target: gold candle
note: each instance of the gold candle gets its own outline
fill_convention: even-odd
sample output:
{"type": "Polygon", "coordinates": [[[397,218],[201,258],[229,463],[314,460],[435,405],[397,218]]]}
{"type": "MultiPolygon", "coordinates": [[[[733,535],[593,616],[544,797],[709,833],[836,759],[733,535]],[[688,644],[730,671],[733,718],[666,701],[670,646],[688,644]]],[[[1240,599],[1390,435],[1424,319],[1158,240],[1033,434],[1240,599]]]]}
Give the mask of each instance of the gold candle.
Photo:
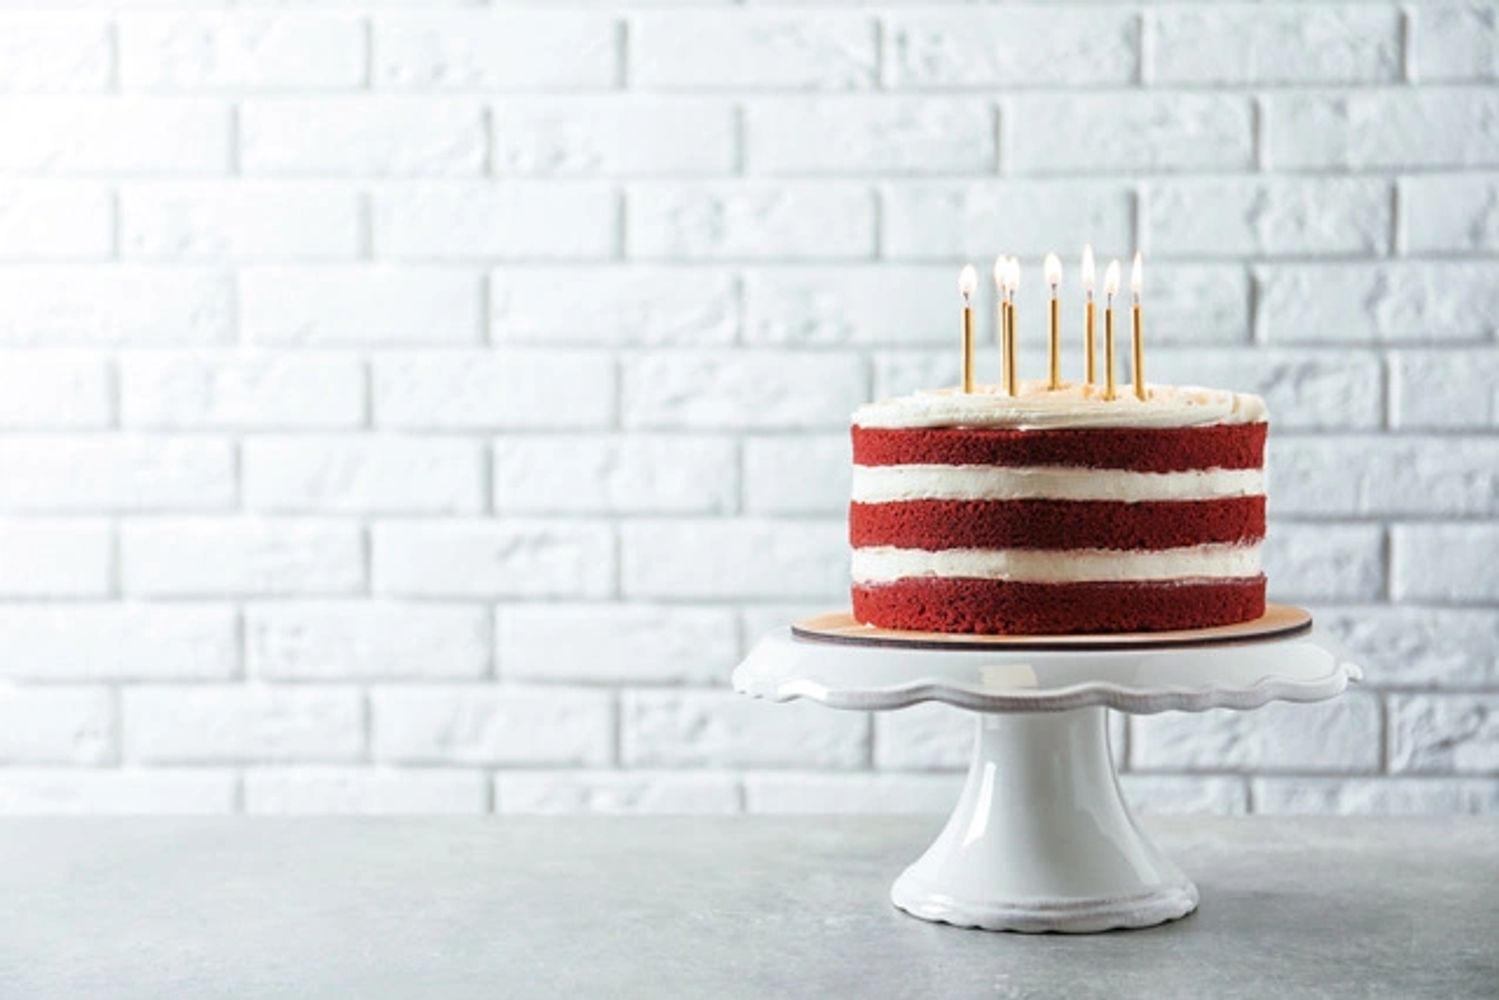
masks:
{"type": "Polygon", "coordinates": [[[1093,252],[1090,244],[1085,244],[1082,260],[1082,281],[1085,292],[1085,382],[1089,387],[1096,383],[1095,313],[1094,294],[1095,278],[1095,265],[1093,252]]]}
{"type": "Polygon", "coordinates": [[[1019,395],[1019,387],[1017,353],[1017,319],[1014,298],[1020,282],[1019,259],[1012,257],[1008,259],[1007,270],[1005,365],[1006,388],[1009,396],[1014,397],[1019,395]]]}
{"type": "Polygon", "coordinates": [[[1137,251],[1134,257],[1130,281],[1132,297],[1132,369],[1135,398],[1143,401],[1148,398],[1144,370],[1144,351],[1142,317],[1141,296],[1143,286],[1141,253],[1137,251]]]}
{"type": "Polygon", "coordinates": [[[1048,389],[1055,390],[1062,388],[1060,368],[1060,313],[1059,286],[1062,275],[1061,262],[1055,253],[1050,253],[1045,257],[1044,267],[1045,279],[1051,290],[1049,305],[1049,372],[1048,389]]]}
{"type": "Polygon", "coordinates": [[[996,257],[992,273],[997,297],[996,316],[996,343],[1000,366],[996,386],[1004,386],[1007,368],[1005,362],[1005,354],[1007,339],[1007,312],[1005,295],[1007,283],[1007,258],[1002,255],[996,257]]]}
{"type": "Polygon", "coordinates": [[[1105,386],[1104,399],[1111,401],[1117,398],[1115,375],[1115,340],[1113,300],[1119,288],[1120,270],[1118,260],[1113,260],[1106,271],[1105,282],[1106,307],[1105,312],[1105,386]]]}
{"type": "Polygon", "coordinates": [[[973,339],[973,321],[971,303],[971,297],[977,285],[977,276],[974,268],[969,264],[960,272],[959,289],[963,300],[962,317],[962,392],[970,395],[973,391],[974,344],[973,339]]]}

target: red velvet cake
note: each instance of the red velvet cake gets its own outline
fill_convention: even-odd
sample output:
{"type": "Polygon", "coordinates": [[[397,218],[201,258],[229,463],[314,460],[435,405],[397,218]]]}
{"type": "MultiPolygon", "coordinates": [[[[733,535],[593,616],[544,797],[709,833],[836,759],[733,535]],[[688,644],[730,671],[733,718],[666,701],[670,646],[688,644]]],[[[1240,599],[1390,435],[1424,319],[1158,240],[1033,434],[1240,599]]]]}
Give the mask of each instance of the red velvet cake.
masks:
{"type": "Polygon", "coordinates": [[[950,390],[921,393],[862,407],[853,420],[853,495],[850,510],[854,617],[864,623],[891,629],[996,634],[1066,634],[1187,629],[1253,620],[1264,613],[1265,582],[1258,556],[1265,529],[1263,458],[1267,427],[1264,403],[1256,396],[1190,387],[1151,386],[1149,398],[1103,400],[1097,387],[1069,386],[1054,391],[1029,383],[1013,398],[987,386],[969,395],[950,390]]]}

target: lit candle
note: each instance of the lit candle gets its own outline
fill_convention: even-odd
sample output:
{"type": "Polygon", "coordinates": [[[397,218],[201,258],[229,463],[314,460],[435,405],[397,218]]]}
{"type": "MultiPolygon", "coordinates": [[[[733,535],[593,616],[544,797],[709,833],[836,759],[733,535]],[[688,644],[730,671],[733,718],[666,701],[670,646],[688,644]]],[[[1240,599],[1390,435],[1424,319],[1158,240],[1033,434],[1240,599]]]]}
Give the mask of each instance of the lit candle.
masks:
{"type": "Polygon", "coordinates": [[[970,395],[973,391],[973,364],[974,360],[973,325],[971,297],[977,286],[976,270],[970,265],[966,265],[960,273],[959,288],[963,300],[962,317],[962,392],[970,395]]]}
{"type": "Polygon", "coordinates": [[[1104,399],[1112,401],[1117,398],[1115,379],[1115,345],[1113,300],[1119,289],[1120,269],[1118,260],[1112,260],[1106,271],[1104,289],[1106,297],[1105,324],[1105,388],[1104,399]]]}
{"type": "Polygon", "coordinates": [[[1085,294],[1085,382],[1090,386],[1096,382],[1094,289],[1096,277],[1094,257],[1091,244],[1085,244],[1082,257],[1081,276],[1085,294]]]}
{"type": "Polygon", "coordinates": [[[1007,321],[1006,296],[1008,269],[1006,256],[1001,255],[996,257],[992,272],[995,285],[997,302],[996,313],[996,330],[997,344],[1000,361],[1000,373],[996,385],[1004,385],[1005,373],[1005,346],[1007,338],[1006,325],[1007,321]]]}
{"type": "Polygon", "coordinates": [[[1062,264],[1055,253],[1047,253],[1044,264],[1045,279],[1051,290],[1049,306],[1049,389],[1054,390],[1060,389],[1062,385],[1060,374],[1059,287],[1062,276],[1062,264]]]}
{"type": "Polygon", "coordinates": [[[1020,284],[1020,267],[1018,258],[1010,256],[1007,266],[1006,336],[1005,347],[1005,372],[1007,393],[1012,397],[1019,395],[1018,363],[1017,358],[1017,318],[1014,300],[1020,284]]]}
{"type": "Polygon", "coordinates": [[[1141,252],[1137,251],[1133,260],[1130,284],[1132,296],[1132,337],[1133,359],[1132,366],[1135,397],[1141,401],[1148,399],[1144,370],[1144,353],[1141,298],[1143,283],[1142,273],[1143,269],[1141,252]]]}

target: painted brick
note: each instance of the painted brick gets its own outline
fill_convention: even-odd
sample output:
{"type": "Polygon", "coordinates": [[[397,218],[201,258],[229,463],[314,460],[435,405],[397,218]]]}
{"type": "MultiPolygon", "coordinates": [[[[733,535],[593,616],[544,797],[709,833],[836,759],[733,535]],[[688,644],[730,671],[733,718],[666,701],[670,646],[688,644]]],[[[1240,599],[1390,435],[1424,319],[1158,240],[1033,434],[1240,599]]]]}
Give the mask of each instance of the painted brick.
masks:
{"type": "Polygon", "coordinates": [[[11,815],[55,815],[226,814],[235,810],[237,780],[231,771],[176,768],[168,770],[111,769],[73,770],[52,767],[32,770],[8,768],[0,772],[0,813],[11,815]]]}
{"type": "Polygon", "coordinates": [[[1376,686],[1465,687],[1499,686],[1499,610],[1368,607],[1341,609],[1317,609],[1317,628],[1348,648],[1364,669],[1369,683],[1376,686]]]}
{"type": "Polygon", "coordinates": [[[94,13],[66,14],[48,11],[44,14],[7,14],[0,18],[0,92],[97,92],[109,89],[112,57],[108,21],[94,13]]]}
{"type": "Polygon", "coordinates": [[[1499,17],[1491,6],[1482,3],[1443,5],[1423,5],[1407,14],[1411,19],[1411,58],[1414,76],[1422,82],[1445,80],[1491,80],[1499,75],[1499,17]]]}
{"type": "Polygon", "coordinates": [[[112,589],[112,531],[106,523],[74,519],[46,520],[27,518],[0,520],[0,597],[43,598],[78,598],[103,596],[112,589]]]}
{"type": "Polygon", "coordinates": [[[1375,525],[1300,524],[1276,522],[1270,525],[1262,553],[1264,569],[1276,599],[1311,602],[1377,600],[1384,596],[1386,585],[1384,569],[1385,549],[1383,528],[1375,525]]]}
{"type": "Polygon", "coordinates": [[[1383,816],[1491,814],[1499,810],[1499,784],[1490,780],[1431,778],[1309,778],[1274,777],[1253,779],[1252,785],[1256,813],[1275,815],[1379,815],[1383,816]]]}
{"type": "Polygon", "coordinates": [[[25,180],[0,182],[0,259],[20,261],[31,260],[105,259],[112,255],[112,209],[108,190],[105,186],[91,182],[25,180]]]}
{"type": "Polygon", "coordinates": [[[183,429],[241,429],[349,428],[359,426],[364,420],[365,395],[363,366],[356,359],[343,355],[248,353],[237,354],[152,352],[127,355],[120,359],[120,404],[122,421],[126,426],[183,429]]]}
{"type": "MultiPolygon", "coordinates": [[[[1188,346],[1244,344],[1250,340],[1250,278],[1238,265],[1158,264],[1151,267],[1146,294],[1148,312],[1144,315],[1148,342],[1188,346]]],[[[1103,318],[1098,316],[1098,338],[1102,337],[1103,318]]],[[[1121,331],[1126,321],[1122,312],[1118,319],[1121,331]]],[[[1037,324],[1041,321],[1041,312],[1038,307],[1035,311],[1037,324]]],[[[1115,302],[1122,310],[1123,302],[1115,302]]]]}
{"type": "Polygon", "coordinates": [[[51,434],[30,436],[10,435],[0,440],[0,510],[69,512],[86,511],[153,511],[225,509],[233,505],[236,494],[233,452],[229,442],[195,437],[151,437],[96,435],[68,437],[51,434]]]}
{"type": "Polygon", "coordinates": [[[8,764],[59,764],[92,765],[113,762],[118,725],[109,693],[104,688],[59,686],[19,687],[8,685],[0,689],[0,762],[8,764]]]}
{"type": "Polygon", "coordinates": [[[490,332],[494,341],[555,346],[570,344],[618,346],[657,345],[721,346],[734,341],[739,324],[738,286],[731,273],[697,269],[688,274],[672,267],[543,267],[505,266],[492,273],[490,283],[490,332]]]}
{"type": "Polygon", "coordinates": [[[646,435],[600,436],[504,436],[495,443],[493,455],[494,507],[501,513],[728,513],[735,508],[738,489],[735,450],[731,439],[720,437],[646,435]]]}
{"type": "Polygon", "coordinates": [[[1146,246],[1155,253],[1168,255],[1230,257],[1281,254],[1341,254],[1380,255],[1389,248],[1393,202],[1391,185],[1385,180],[1359,178],[1182,178],[1151,181],[1146,194],[1146,246]]]}
{"type": "Polygon", "coordinates": [[[551,682],[608,683],[683,683],[712,684],[725,682],[738,657],[738,627],[731,609],[672,605],[616,605],[551,603],[502,606],[496,612],[496,643],[499,672],[504,678],[551,682]]]}
{"type": "Polygon", "coordinates": [[[317,98],[262,98],[243,101],[239,111],[239,161],[247,174],[380,176],[473,175],[481,173],[486,156],[482,104],[473,99],[352,96],[317,98]]]}
{"type": "Polygon", "coordinates": [[[968,765],[974,743],[974,717],[969,713],[945,704],[927,703],[896,712],[883,712],[874,714],[874,764],[876,768],[896,770],[962,770],[968,765]]]}
{"type": "Polygon", "coordinates": [[[333,346],[366,345],[434,345],[474,343],[482,338],[482,277],[473,270],[418,266],[361,265],[338,267],[252,267],[240,273],[241,322],[245,336],[258,345],[333,346]]]}
{"type": "Polygon", "coordinates": [[[488,352],[445,352],[441,354],[377,356],[373,368],[374,421],[378,426],[404,428],[526,430],[537,429],[601,429],[612,423],[615,409],[614,364],[607,355],[581,352],[511,350],[488,352]]]}
{"type": "Polygon", "coordinates": [[[1410,252],[1492,252],[1499,249],[1499,177],[1482,174],[1435,174],[1402,178],[1400,182],[1401,224],[1405,244],[1410,252]]]}
{"type": "Polygon", "coordinates": [[[745,341],[756,345],[938,344],[949,345],[953,342],[954,277],[951,267],[919,266],[863,265],[753,268],[744,277],[745,341]]]}
{"type": "Polygon", "coordinates": [[[1400,10],[1390,6],[1278,6],[1235,4],[1206,7],[1167,7],[1149,13],[1152,61],[1147,71],[1152,82],[1261,84],[1303,82],[1349,83],[1394,81],[1401,72],[1400,10]]]}
{"type": "Polygon", "coordinates": [[[809,703],[772,704],[725,691],[634,690],[624,693],[621,718],[623,762],[629,766],[714,767],[726,766],[852,768],[864,763],[868,743],[868,716],[859,713],[833,712],[809,703]]]}
{"type": "Polygon", "coordinates": [[[90,267],[17,267],[0,270],[0,343],[9,346],[112,346],[219,345],[231,340],[234,320],[232,278],[216,268],[109,266],[90,267]]]}
{"type": "Polygon", "coordinates": [[[1493,773],[1499,770],[1499,696],[1486,695],[1412,695],[1390,696],[1389,704],[1390,771],[1395,772],[1449,773],[1493,773]]]}
{"type": "Polygon", "coordinates": [[[774,183],[766,181],[723,181],[710,183],[634,184],[627,190],[625,246],[629,257],[641,259],[779,259],[801,260],[869,258],[875,244],[875,196],[866,186],[841,182],[806,181],[774,183]]]}
{"type": "Polygon", "coordinates": [[[359,589],[364,581],[361,532],[354,523],[329,521],[190,518],[127,521],[120,530],[121,570],[126,594],[160,596],[314,595],[350,593],[359,589]]]}
{"type": "Polygon", "coordinates": [[[1140,813],[1158,815],[1239,815],[1248,812],[1247,786],[1243,778],[1224,776],[1186,776],[1126,774],[1120,778],[1124,796],[1134,810],[1140,813]]]}
{"type": "Polygon", "coordinates": [[[707,773],[572,771],[502,771],[495,776],[495,796],[498,813],[513,814],[573,815],[578,814],[660,814],[680,815],[731,814],[739,812],[740,798],[739,782],[732,775],[707,773]]]}
{"type": "Polygon", "coordinates": [[[1224,386],[1260,395],[1265,399],[1273,428],[1278,432],[1308,429],[1344,429],[1377,430],[1383,426],[1384,395],[1381,359],[1377,354],[1345,350],[1289,351],[1259,347],[1237,350],[1181,348],[1148,352],[1147,371],[1151,382],[1224,386]]]}
{"type": "Polygon", "coordinates": [[[993,104],[980,99],[859,97],[826,97],[812,102],[802,98],[763,99],[750,102],[745,111],[745,161],[748,172],[763,174],[836,174],[841,172],[911,174],[992,171],[997,159],[997,121],[993,104]]]}
{"type": "Polygon", "coordinates": [[[357,193],[334,184],[251,181],[205,181],[167,184],[126,184],[120,194],[121,254],[129,258],[186,260],[249,259],[351,259],[359,255],[360,227],[357,193]]]}
{"type": "Polygon", "coordinates": [[[1488,340],[1499,323],[1499,293],[1485,264],[1461,262],[1379,263],[1265,266],[1257,269],[1260,291],[1258,313],[1260,336],[1273,342],[1333,343],[1488,340]]]}
{"type": "Polygon", "coordinates": [[[226,604],[92,603],[84,604],[16,605],[0,607],[0,678],[30,680],[206,680],[231,678],[239,669],[238,634],[235,612],[226,604]]]}
{"type": "Polygon", "coordinates": [[[429,764],[530,765],[597,765],[610,763],[613,755],[613,707],[610,693],[578,689],[443,685],[380,687],[371,692],[374,756],[380,761],[429,764]]]}
{"type": "Polygon", "coordinates": [[[245,811],[252,814],[456,815],[486,813],[489,795],[484,774],[472,771],[369,769],[319,767],[288,769],[253,768],[245,774],[245,811]]]}
{"type": "Polygon", "coordinates": [[[586,522],[551,522],[508,519],[502,522],[475,520],[450,520],[379,524],[373,531],[374,589],[379,594],[415,597],[555,597],[598,598],[609,596],[613,588],[614,552],[612,533],[606,525],[586,522]]]}
{"type": "Polygon", "coordinates": [[[8,429],[94,429],[109,425],[113,408],[109,372],[102,362],[92,357],[57,353],[19,353],[11,352],[0,369],[0,427],[8,429]]]}
{"type": "Polygon", "coordinates": [[[851,411],[865,399],[866,374],[862,361],[854,355],[766,352],[674,353],[636,353],[623,359],[621,408],[625,425],[631,428],[734,428],[757,429],[845,427],[851,411]]]}
{"type": "Polygon", "coordinates": [[[461,259],[605,259],[613,256],[618,242],[616,197],[612,187],[584,182],[556,185],[533,182],[496,183],[429,183],[382,187],[373,196],[372,220],[374,255],[383,258],[461,259]]]}
{"type": "Polygon", "coordinates": [[[349,88],[363,85],[365,74],[364,27],[358,16],[339,14],[286,14],[279,11],[225,14],[141,14],[122,19],[117,26],[121,85],[126,89],[163,90],[349,88]]]}
{"type": "Polygon", "coordinates": [[[1472,166],[1499,163],[1499,94],[1484,89],[1418,90],[1391,89],[1327,93],[1277,93],[1265,98],[1265,116],[1268,123],[1266,157],[1275,169],[1318,168],[1362,169],[1472,166]]]}
{"type": "Polygon", "coordinates": [[[568,176],[577,175],[690,175],[734,173],[737,159],[737,130],[733,105],[726,100],[619,96],[603,98],[535,98],[502,100],[491,106],[492,172],[502,175],[568,176]]]}
{"type": "Polygon", "coordinates": [[[31,97],[23,99],[0,98],[0,133],[8,137],[0,152],[0,170],[54,174],[114,172],[181,175],[222,173],[229,167],[231,123],[228,107],[219,101],[177,98],[161,99],[126,97],[31,97]]]}
{"type": "Polygon", "coordinates": [[[767,772],[744,776],[746,811],[759,814],[799,814],[824,815],[833,813],[879,815],[902,814],[940,816],[950,812],[962,786],[962,776],[955,774],[879,774],[871,773],[837,774],[806,772],[781,773],[767,772]]]}
{"type": "Polygon", "coordinates": [[[895,13],[887,26],[887,77],[897,88],[987,87],[1048,84],[1067,86],[1133,82],[1138,72],[1138,20],[1131,10],[1048,5],[1008,8],[1002,11],[951,10],[895,13]]]}
{"type": "Polygon", "coordinates": [[[1395,427],[1423,429],[1494,429],[1499,427],[1499,352],[1489,351],[1402,351],[1392,355],[1392,422],[1395,427]]]}
{"type": "MultiPolygon", "coordinates": [[[[988,266],[996,252],[1034,256],[1059,249],[1080,254],[1082,244],[1089,242],[1100,248],[1133,246],[1133,200],[1129,189],[1115,182],[1006,179],[974,181],[908,181],[886,183],[880,190],[883,209],[882,254],[891,259],[940,259],[946,262],[963,256],[977,261],[987,278],[988,266]]],[[[1076,260],[1067,260],[1070,269],[1076,260]]]]}
{"type": "Polygon", "coordinates": [[[376,602],[281,602],[250,605],[245,611],[245,640],[248,672],[254,676],[280,680],[327,680],[403,678],[474,678],[488,673],[490,658],[488,615],[481,609],[470,605],[376,602]]]}
{"type": "Polygon", "coordinates": [[[131,688],[122,693],[124,758],[134,763],[177,764],[205,764],[269,761],[340,762],[358,760],[364,749],[363,712],[358,691],[331,687],[205,686],[162,686],[131,688]]]}
{"type": "Polygon", "coordinates": [[[718,520],[675,519],[671,521],[640,521],[622,525],[622,584],[626,597],[669,598],[749,598],[828,597],[844,594],[848,585],[848,548],[843,521],[718,520]]]}
{"type": "Polygon", "coordinates": [[[1401,601],[1431,600],[1470,603],[1499,601],[1499,565],[1492,556],[1499,544],[1499,524],[1457,524],[1398,525],[1392,531],[1394,596],[1401,601]]]}
{"type": "Polygon", "coordinates": [[[612,18],[585,12],[527,12],[523,14],[499,14],[486,11],[431,11],[418,14],[393,14],[377,16],[374,21],[374,78],[376,85],[393,89],[434,90],[457,89],[598,89],[612,87],[617,77],[617,25],[612,18]]]}
{"type": "Polygon", "coordinates": [[[469,513],[485,509],[487,488],[482,444],[474,440],[425,436],[299,436],[250,438],[243,442],[241,453],[245,508],[268,512],[469,513]]]}
{"type": "Polygon", "coordinates": [[[1253,164],[1253,114],[1248,100],[1236,95],[1191,93],[1166,95],[1147,93],[1089,94],[1024,96],[1012,99],[1003,112],[1007,116],[1005,162],[1016,171],[1027,173],[1061,172],[1158,171],[1247,168],[1253,164]]]}
{"type": "Polygon", "coordinates": [[[746,438],[743,443],[743,472],[741,477],[745,512],[758,514],[804,514],[839,516],[845,514],[850,496],[852,454],[847,434],[809,436],[758,436],[746,438]]]}
{"type": "Polygon", "coordinates": [[[1254,712],[1217,710],[1201,713],[1165,713],[1131,718],[1131,766],[1141,770],[1175,770],[1252,769],[1265,771],[1290,770],[1314,772],[1368,772],[1377,769],[1380,757],[1380,720],[1377,699],[1350,691],[1334,701],[1312,705],[1275,702],[1254,712]]]}
{"type": "Polygon", "coordinates": [[[1490,514],[1499,511],[1499,442],[1478,438],[1364,437],[1276,438],[1271,441],[1268,460],[1275,514],[1341,516],[1378,514],[1465,515],[1490,514]]]}
{"type": "Polygon", "coordinates": [[[631,61],[629,71],[631,84],[649,89],[778,88],[829,90],[867,89],[875,86],[879,63],[877,25],[871,18],[840,12],[691,12],[644,12],[632,18],[630,26],[631,61]]]}

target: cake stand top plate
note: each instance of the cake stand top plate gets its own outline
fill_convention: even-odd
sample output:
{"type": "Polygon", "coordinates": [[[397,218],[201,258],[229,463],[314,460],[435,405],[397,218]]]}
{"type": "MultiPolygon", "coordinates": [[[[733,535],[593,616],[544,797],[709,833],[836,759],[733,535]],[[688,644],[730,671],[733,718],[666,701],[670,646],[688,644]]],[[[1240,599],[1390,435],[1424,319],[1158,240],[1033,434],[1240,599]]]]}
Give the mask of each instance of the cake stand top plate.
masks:
{"type": "MultiPolygon", "coordinates": [[[[998,712],[1061,711],[1098,705],[1132,713],[1216,708],[1252,709],[1273,700],[1316,701],[1334,697],[1363,675],[1356,665],[1308,630],[1310,616],[1300,609],[1288,608],[1277,616],[1282,628],[1225,638],[1216,630],[1195,641],[1060,645],[1053,636],[1040,646],[1019,639],[976,642],[973,636],[954,637],[968,642],[936,643],[926,634],[912,634],[916,641],[871,643],[844,637],[800,638],[789,628],[777,629],[758,643],[733,673],[734,688],[744,694],[779,701],[804,698],[837,708],[865,711],[895,709],[930,700],[979,711],[998,712]]],[[[809,622],[827,628],[827,615],[796,625],[805,632],[809,622]]]]}
{"type": "Polygon", "coordinates": [[[1248,641],[1310,632],[1312,625],[1312,614],[1300,607],[1269,603],[1263,616],[1251,621],[1222,626],[1176,631],[1063,635],[990,635],[890,630],[859,623],[850,612],[831,612],[799,620],[790,627],[795,636],[808,640],[906,648],[1043,650],[1141,649],[1248,641]]]}

